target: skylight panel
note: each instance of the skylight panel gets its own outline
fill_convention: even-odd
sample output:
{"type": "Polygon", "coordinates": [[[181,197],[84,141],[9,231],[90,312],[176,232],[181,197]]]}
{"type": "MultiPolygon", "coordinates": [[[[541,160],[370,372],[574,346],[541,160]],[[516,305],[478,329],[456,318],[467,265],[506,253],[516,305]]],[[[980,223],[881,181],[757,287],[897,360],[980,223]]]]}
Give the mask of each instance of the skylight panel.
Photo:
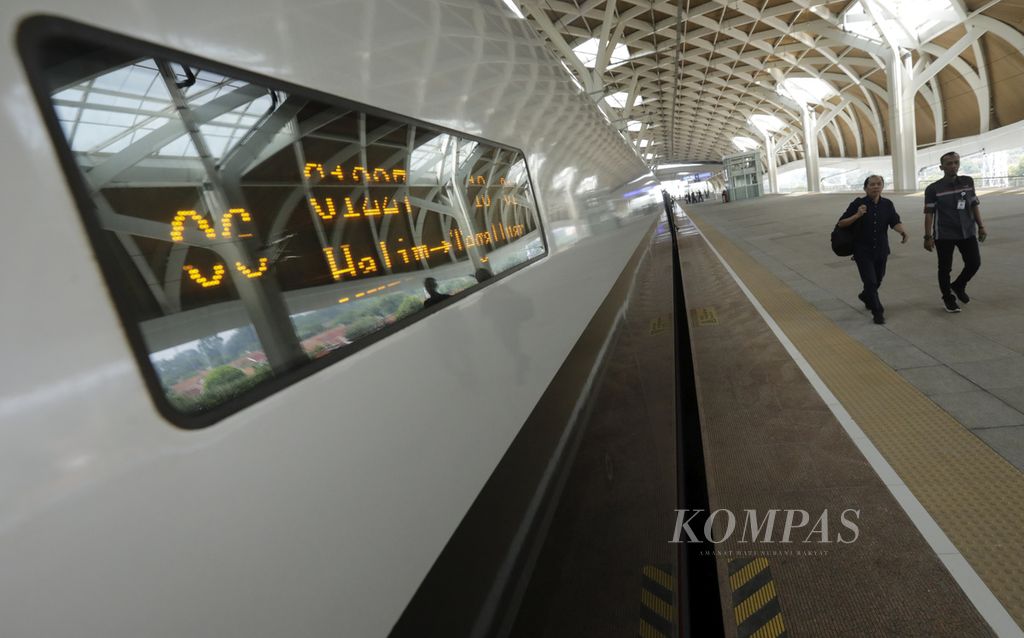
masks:
{"type": "MultiPolygon", "coordinates": [[[[595,68],[597,58],[599,53],[600,41],[596,38],[592,38],[572,49],[576,55],[584,65],[589,68],[595,68]]],[[[617,44],[613,49],[609,61],[609,65],[624,62],[629,59],[629,51],[625,44],[617,44]]]]}
{"type": "Polygon", "coordinates": [[[856,34],[873,41],[881,42],[882,36],[871,17],[869,16],[861,3],[857,2],[844,14],[842,27],[845,31],[856,34]]]}
{"type": "Polygon", "coordinates": [[[631,132],[639,132],[643,125],[641,121],[635,120],[628,120],[627,123],[627,130],[631,132]]]}
{"type": "Polygon", "coordinates": [[[959,22],[951,0],[888,0],[884,3],[877,3],[877,14],[882,16],[882,24],[877,24],[864,6],[864,0],[860,0],[851,6],[850,10],[844,14],[842,29],[875,41],[882,41],[882,36],[879,27],[885,30],[902,46],[910,46],[918,44],[934,29],[959,22]]]}
{"type": "Polygon", "coordinates": [[[758,148],[759,144],[749,137],[741,136],[732,137],[732,142],[736,148],[742,151],[749,151],[758,148]]]}
{"type": "Polygon", "coordinates": [[[785,123],[781,119],[774,115],[756,114],[750,117],[750,123],[760,131],[765,134],[781,130],[785,127],[785,123]]]}
{"type": "MultiPolygon", "coordinates": [[[[617,92],[604,97],[606,103],[613,107],[621,109],[625,107],[626,102],[628,99],[628,93],[624,92],[617,92]]],[[[643,103],[642,97],[638,94],[633,103],[634,107],[643,103]]]]}
{"type": "Polygon", "coordinates": [[[830,84],[818,78],[788,78],[778,85],[778,92],[799,102],[805,104],[811,103],[820,105],[827,98],[837,94],[830,84]]]}

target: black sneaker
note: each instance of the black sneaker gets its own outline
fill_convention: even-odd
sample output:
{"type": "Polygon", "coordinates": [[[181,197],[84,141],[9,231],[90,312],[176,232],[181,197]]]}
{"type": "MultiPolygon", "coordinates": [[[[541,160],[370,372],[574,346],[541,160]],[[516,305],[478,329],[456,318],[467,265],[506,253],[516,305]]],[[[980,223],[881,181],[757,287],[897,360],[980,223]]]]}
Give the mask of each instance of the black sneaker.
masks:
{"type": "Polygon", "coordinates": [[[969,303],[970,298],[966,292],[965,287],[966,286],[953,284],[949,287],[959,301],[965,304],[969,303]]]}
{"type": "Polygon", "coordinates": [[[956,301],[953,295],[948,295],[943,298],[943,301],[946,312],[951,313],[957,313],[962,312],[956,301]]]}
{"type": "Polygon", "coordinates": [[[880,325],[885,324],[884,314],[880,312],[873,312],[873,322],[880,325]]]}
{"type": "Polygon", "coordinates": [[[858,299],[863,302],[867,310],[872,310],[872,308],[867,297],[864,292],[858,293],[858,299]]]}

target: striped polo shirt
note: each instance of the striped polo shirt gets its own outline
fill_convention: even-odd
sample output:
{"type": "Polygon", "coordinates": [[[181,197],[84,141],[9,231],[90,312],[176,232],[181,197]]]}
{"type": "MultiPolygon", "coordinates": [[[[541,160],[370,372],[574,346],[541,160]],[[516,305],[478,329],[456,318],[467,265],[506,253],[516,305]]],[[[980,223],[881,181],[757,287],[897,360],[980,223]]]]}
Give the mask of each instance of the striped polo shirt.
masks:
{"type": "Polygon", "coordinates": [[[929,185],[925,191],[925,206],[928,212],[934,212],[932,234],[935,240],[972,238],[976,236],[976,226],[971,206],[979,205],[979,200],[975,192],[973,178],[959,175],[949,182],[945,177],[929,185]]]}

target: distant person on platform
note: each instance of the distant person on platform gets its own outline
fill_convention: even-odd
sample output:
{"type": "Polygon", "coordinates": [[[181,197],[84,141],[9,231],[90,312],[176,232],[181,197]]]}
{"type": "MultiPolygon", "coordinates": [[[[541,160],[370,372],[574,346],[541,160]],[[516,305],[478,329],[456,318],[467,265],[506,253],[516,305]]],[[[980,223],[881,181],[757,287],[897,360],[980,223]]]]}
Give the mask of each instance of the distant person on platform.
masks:
{"type": "Polygon", "coordinates": [[[438,285],[436,279],[432,277],[429,277],[424,280],[424,287],[429,297],[423,302],[423,307],[427,308],[449,298],[451,295],[440,293],[438,290],[438,285]]]}
{"type": "Polygon", "coordinates": [[[891,200],[881,197],[885,181],[881,176],[873,175],[864,180],[865,197],[856,198],[848,207],[838,223],[839,227],[853,226],[854,238],[854,258],[864,288],[858,297],[872,313],[874,324],[884,324],[884,308],[877,293],[885,274],[888,257],[890,253],[887,234],[889,227],[897,231],[902,237],[901,243],[906,243],[908,237],[891,200]]]}
{"type": "Polygon", "coordinates": [[[952,313],[961,312],[956,299],[965,304],[971,301],[965,287],[980,268],[980,243],[988,237],[980,215],[979,203],[972,177],[958,175],[960,156],[953,151],[940,156],[940,166],[945,176],[926,187],[924,209],[925,221],[924,248],[930,252],[935,248],[938,256],[938,281],[945,311],[952,313]],[[959,251],[965,265],[955,280],[950,281],[954,246],[959,251]]]}
{"type": "Polygon", "coordinates": [[[474,276],[478,283],[482,283],[487,280],[493,277],[493,273],[489,269],[481,267],[475,271],[474,276]]]}

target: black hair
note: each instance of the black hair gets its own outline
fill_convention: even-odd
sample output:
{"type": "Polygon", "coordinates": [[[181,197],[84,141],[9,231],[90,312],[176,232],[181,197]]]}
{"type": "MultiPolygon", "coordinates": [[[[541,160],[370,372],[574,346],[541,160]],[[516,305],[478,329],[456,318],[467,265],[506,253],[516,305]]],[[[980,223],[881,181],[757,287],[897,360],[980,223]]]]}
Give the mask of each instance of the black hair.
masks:
{"type": "Polygon", "coordinates": [[[865,179],[863,188],[866,189],[870,180],[875,177],[877,177],[882,180],[883,187],[884,185],[884,177],[880,175],[870,175],[865,179]]]}
{"type": "Polygon", "coordinates": [[[945,158],[949,156],[955,156],[959,157],[958,153],[953,151],[950,151],[940,156],[940,164],[942,164],[943,163],[945,158]]]}

